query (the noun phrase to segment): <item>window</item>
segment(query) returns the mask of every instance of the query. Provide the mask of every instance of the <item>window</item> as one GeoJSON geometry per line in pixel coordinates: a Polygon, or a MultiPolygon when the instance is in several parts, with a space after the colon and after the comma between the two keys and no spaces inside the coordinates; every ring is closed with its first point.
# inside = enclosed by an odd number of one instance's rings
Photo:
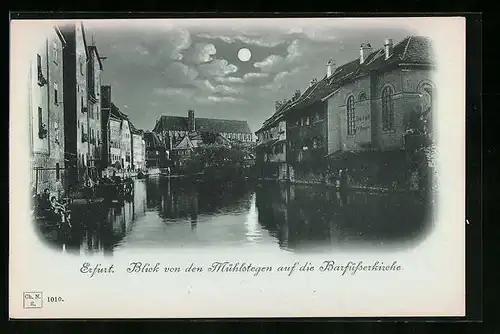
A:
{"type": "Polygon", "coordinates": [[[56,163],[56,180],[60,180],[60,164],[58,163],[56,163]]]}
{"type": "Polygon", "coordinates": [[[81,111],[82,113],[85,112],[84,107],[84,100],[82,95],[81,97],[81,102],[80,100],[81,104],[81,111]]]}
{"type": "Polygon", "coordinates": [[[366,98],[366,94],[363,92],[361,92],[359,96],[359,101],[364,101],[368,98],[366,98]]]}
{"type": "Polygon", "coordinates": [[[42,64],[41,57],[38,53],[37,56],[37,70],[40,75],[42,72],[42,64]]]}
{"type": "Polygon", "coordinates": [[[393,96],[392,98],[393,93],[392,88],[388,86],[383,89],[382,95],[382,125],[384,131],[392,130],[394,126],[394,113],[393,96]]]}
{"type": "Polygon", "coordinates": [[[84,62],[81,58],[79,63],[80,71],[81,75],[84,75],[84,62]]]}
{"type": "Polygon", "coordinates": [[[54,83],[54,102],[57,106],[59,104],[58,95],[58,87],[57,83],[54,83]]]}
{"type": "Polygon", "coordinates": [[[283,153],[283,143],[278,143],[276,147],[276,153],[279,154],[283,153]]]}
{"type": "Polygon", "coordinates": [[[59,59],[57,43],[54,39],[53,44],[53,59],[56,64],[57,64],[59,59]]]}
{"type": "Polygon", "coordinates": [[[349,135],[353,135],[356,133],[355,122],[354,100],[354,96],[350,96],[347,101],[347,134],[349,135]]]}
{"type": "Polygon", "coordinates": [[[41,107],[38,107],[38,127],[40,131],[43,127],[43,111],[41,107]]]}
{"type": "Polygon", "coordinates": [[[41,86],[45,85],[47,82],[43,74],[42,65],[42,60],[40,55],[38,53],[37,56],[37,72],[38,84],[41,86]]]}

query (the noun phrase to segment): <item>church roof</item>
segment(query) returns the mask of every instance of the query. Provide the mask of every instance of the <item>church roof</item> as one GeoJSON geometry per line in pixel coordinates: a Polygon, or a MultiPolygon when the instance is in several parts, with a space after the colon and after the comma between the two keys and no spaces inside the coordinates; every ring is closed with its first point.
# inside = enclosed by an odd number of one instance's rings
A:
{"type": "MultiPolygon", "coordinates": [[[[200,132],[223,133],[243,133],[250,134],[251,132],[249,127],[247,121],[222,119],[208,118],[195,118],[195,130],[200,132]]],[[[153,130],[154,132],[167,131],[188,131],[188,118],[180,116],[171,116],[163,115],[157,122],[153,130]]]]}

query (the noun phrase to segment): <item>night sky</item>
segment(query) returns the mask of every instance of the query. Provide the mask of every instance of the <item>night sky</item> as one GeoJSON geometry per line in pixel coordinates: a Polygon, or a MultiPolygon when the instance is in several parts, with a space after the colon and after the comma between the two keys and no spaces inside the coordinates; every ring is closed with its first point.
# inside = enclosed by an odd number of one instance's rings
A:
{"type": "Polygon", "coordinates": [[[326,63],[331,57],[339,66],[358,57],[361,42],[370,42],[375,50],[383,46],[384,38],[392,38],[395,44],[411,33],[395,26],[360,24],[346,24],[334,19],[323,20],[321,24],[303,20],[273,20],[266,21],[204,20],[185,21],[173,20],[145,24],[141,21],[116,21],[111,24],[99,24],[91,21],[85,22],[88,44],[93,39],[102,57],[108,57],[103,62],[104,69],[102,83],[112,85],[112,101],[127,114],[138,128],[151,131],[160,115],[187,115],[188,109],[194,109],[196,117],[206,117],[247,120],[252,131],[256,131],[265,119],[274,112],[274,101],[291,98],[296,89],[304,91],[312,78],[321,79],[326,73],[326,63]],[[238,59],[238,51],[241,47],[251,50],[251,59],[245,62],[238,59]]]}

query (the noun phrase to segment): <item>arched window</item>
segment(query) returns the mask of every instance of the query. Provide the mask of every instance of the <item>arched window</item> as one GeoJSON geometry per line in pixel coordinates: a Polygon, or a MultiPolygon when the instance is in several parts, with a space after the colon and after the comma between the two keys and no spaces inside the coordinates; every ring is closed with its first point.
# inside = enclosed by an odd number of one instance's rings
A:
{"type": "Polygon", "coordinates": [[[384,131],[392,130],[394,127],[394,113],[393,92],[392,87],[388,86],[383,89],[382,94],[382,123],[384,131]]]}
{"type": "Polygon", "coordinates": [[[350,135],[354,135],[356,130],[355,125],[355,120],[354,101],[354,97],[350,96],[347,101],[347,134],[350,135]]]}
{"type": "Polygon", "coordinates": [[[359,96],[359,101],[364,101],[368,98],[366,98],[366,94],[363,92],[361,92],[359,96]]]}

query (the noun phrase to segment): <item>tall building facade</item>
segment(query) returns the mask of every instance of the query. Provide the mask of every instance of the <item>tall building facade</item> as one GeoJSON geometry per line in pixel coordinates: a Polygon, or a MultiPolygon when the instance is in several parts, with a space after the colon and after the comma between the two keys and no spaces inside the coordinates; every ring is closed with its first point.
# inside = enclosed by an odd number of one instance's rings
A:
{"type": "Polygon", "coordinates": [[[87,79],[87,100],[88,116],[89,152],[88,165],[94,177],[98,175],[100,171],[103,167],[101,162],[102,158],[101,117],[102,119],[101,108],[101,89],[101,74],[103,69],[101,57],[99,55],[97,47],[91,44],[88,48],[87,79]]]}
{"type": "Polygon", "coordinates": [[[324,182],[329,175],[348,169],[352,178],[382,184],[407,184],[412,165],[408,158],[423,140],[419,139],[422,134],[432,136],[431,125],[435,91],[433,80],[434,64],[431,41],[427,37],[410,36],[397,43],[388,38],[382,47],[374,51],[370,43],[362,43],[359,50],[360,57],[337,67],[333,59],[327,63],[325,76],[320,80],[313,80],[304,93],[284,102],[257,132],[260,147],[277,145],[279,141],[264,137],[271,135],[280,122],[286,122],[286,156],[288,164],[288,179],[300,178],[304,181],[324,182]]]}
{"type": "Polygon", "coordinates": [[[89,135],[88,98],[88,86],[87,79],[88,75],[87,64],[89,57],[89,53],[83,24],[79,23],[60,26],[60,28],[66,41],[66,46],[63,51],[64,73],[64,90],[63,99],[65,123],[64,139],[65,143],[65,157],[67,165],[68,181],[71,184],[76,184],[85,180],[89,164],[91,147],[89,135]]]}
{"type": "Polygon", "coordinates": [[[63,64],[64,66],[63,51],[66,45],[66,41],[60,30],[56,27],[40,44],[38,52],[31,57],[28,82],[29,102],[29,128],[32,172],[31,177],[32,186],[35,191],[40,192],[47,188],[54,192],[62,192],[66,183],[65,176],[65,144],[64,139],[65,123],[63,99],[64,89],[63,64]]]}

